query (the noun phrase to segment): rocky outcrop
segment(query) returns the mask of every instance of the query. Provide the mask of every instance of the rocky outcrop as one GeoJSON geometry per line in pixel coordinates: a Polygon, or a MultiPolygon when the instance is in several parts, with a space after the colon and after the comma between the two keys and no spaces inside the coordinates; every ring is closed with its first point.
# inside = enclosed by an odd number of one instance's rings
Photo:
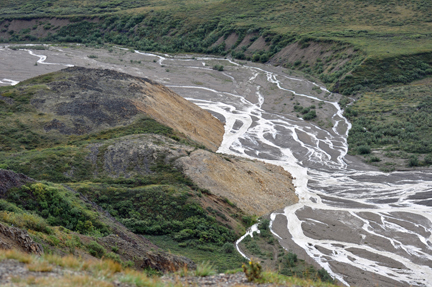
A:
{"type": "Polygon", "coordinates": [[[186,267],[190,270],[196,268],[196,264],[187,257],[169,254],[160,249],[156,246],[150,246],[144,241],[148,240],[143,237],[139,240],[140,236],[136,235],[128,240],[123,239],[117,235],[113,234],[99,239],[97,241],[108,249],[115,245],[122,252],[119,252],[120,257],[124,262],[129,261],[133,261],[137,267],[144,269],[149,268],[164,272],[169,272],[176,271],[182,268],[186,267]]]}
{"type": "Polygon", "coordinates": [[[163,136],[151,134],[144,134],[142,135],[136,135],[126,136],[118,139],[108,140],[103,144],[93,144],[88,146],[90,153],[87,157],[92,163],[95,168],[94,175],[97,176],[102,173],[112,177],[122,177],[129,178],[135,175],[144,175],[152,173],[151,168],[158,163],[162,163],[167,164],[173,160],[187,155],[196,148],[181,144],[169,138],[163,136]]]}
{"type": "Polygon", "coordinates": [[[0,224],[0,249],[11,249],[15,248],[26,252],[35,254],[40,255],[44,252],[41,245],[33,241],[33,239],[29,236],[27,232],[18,228],[10,227],[0,224]]]}
{"type": "Polygon", "coordinates": [[[187,268],[189,270],[196,269],[196,264],[191,260],[186,257],[169,254],[164,254],[158,253],[148,252],[144,258],[143,264],[140,267],[144,269],[149,268],[154,269],[160,271],[176,271],[183,268],[187,268]]]}
{"type": "Polygon", "coordinates": [[[176,165],[201,188],[208,189],[214,194],[228,199],[245,212],[250,214],[263,215],[292,204],[298,201],[292,181],[292,176],[281,167],[257,161],[253,161],[237,157],[220,155],[203,150],[196,150],[187,157],[183,157],[176,160],[176,165]]]}
{"type": "Polygon", "coordinates": [[[0,169],[0,196],[2,196],[10,189],[15,187],[19,187],[29,182],[34,182],[34,180],[29,177],[25,175],[6,170],[0,169]]]}
{"type": "Polygon", "coordinates": [[[75,134],[80,135],[115,127],[131,124],[139,118],[147,116],[182,133],[191,139],[206,146],[209,150],[216,151],[222,141],[224,130],[223,124],[209,113],[183,98],[167,88],[153,81],[110,70],[92,69],[75,67],[65,69],[59,72],[45,75],[44,85],[39,85],[31,100],[31,104],[40,112],[50,115],[51,119],[44,124],[45,132],[57,132],[67,135],[75,134]]]}

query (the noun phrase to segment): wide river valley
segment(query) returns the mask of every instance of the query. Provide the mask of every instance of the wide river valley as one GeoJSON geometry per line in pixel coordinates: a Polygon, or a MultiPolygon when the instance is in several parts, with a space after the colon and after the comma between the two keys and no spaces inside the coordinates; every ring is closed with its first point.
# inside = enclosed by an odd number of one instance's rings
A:
{"type": "Polygon", "coordinates": [[[77,45],[62,46],[46,46],[46,50],[37,50],[30,46],[17,50],[9,49],[6,44],[0,45],[0,86],[12,85],[35,76],[59,70],[72,65],[94,68],[107,68],[157,81],[211,113],[225,124],[225,135],[218,152],[259,160],[281,166],[293,175],[299,203],[271,213],[271,230],[284,247],[297,253],[300,257],[324,268],[344,285],[351,286],[432,286],[432,175],[431,170],[384,173],[347,154],[348,149],[347,136],[351,126],[338,104],[340,95],[330,93],[322,85],[281,67],[200,55],[173,56],[136,51],[115,47],[108,49],[95,49],[77,45]],[[314,106],[318,117],[313,121],[306,121],[300,118],[294,110],[295,105],[306,107],[314,106]],[[224,71],[212,70],[214,65],[224,65],[224,71]]]}

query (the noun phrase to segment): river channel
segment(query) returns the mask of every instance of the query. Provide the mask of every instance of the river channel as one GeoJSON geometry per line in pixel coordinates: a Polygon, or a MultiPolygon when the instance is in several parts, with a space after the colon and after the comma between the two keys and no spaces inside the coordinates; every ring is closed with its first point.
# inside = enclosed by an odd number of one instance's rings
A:
{"type": "Polygon", "coordinates": [[[154,80],[167,86],[180,95],[209,111],[225,124],[225,135],[218,152],[264,161],[281,166],[293,175],[299,202],[271,214],[273,233],[285,248],[292,250],[325,269],[343,284],[349,286],[432,286],[432,175],[430,171],[412,171],[383,173],[348,155],[347,135],[351,126],[338,104],[340,95],[330,93],[321,85],[280,67],[255,63],[234,61],[229,59],[193,55],[173,56],[129,50],[116,47],[109,49],[94,49],[81,46],[46,46],[46,50],[34,50],[31,45],[19,50],[12,50],[0,44],[0,85],[12,85],[28,78],[65,68],[74,65],[96,68],[107,68],[154,80]],[[307,121],[299,118],[293,108],[296,104],[305,107],[315,106],[317,120],[307,121]],[[224,71],[212,70],[213,65],[224,65],[224,71]]]}

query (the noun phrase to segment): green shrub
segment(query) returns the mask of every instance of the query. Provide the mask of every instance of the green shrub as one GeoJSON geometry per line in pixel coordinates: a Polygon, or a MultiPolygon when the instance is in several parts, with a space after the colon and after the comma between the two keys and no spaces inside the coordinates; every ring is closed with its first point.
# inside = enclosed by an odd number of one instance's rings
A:
{"type": "Polygon", "coordinates": [[[286,263],[288,267],[295,267],[297,263],[298,259],[297,260],[297,255],[291,252],[289,252],[286,256],[286,263]]]}
{"type": "Polygon", "coordinates": [[[117,262],[121,264],[123,263],[122,260],[121,260],[119,255],[112,252],[106,254],[105,253],[104,258],[109,259],[115,262],[117,262]]]}
{"type": "Polygon", "coordinates": [[[14,212],[12,213],[20,214],[24,213],[24,211],[16,206],[16,205],[7,201],[3,199],[0,199],[0,210],[5,211],[14,212]]]}
{"type": "Polygon", "coordinates": [[[98,258],[102,258],[106,253],[105,247],[104,249],[100,244],[99,244],[95,241],[91,241],[87,246],[87,248],[89,252],[92,256],[94,256],[98,258]]]}
{"type": "Polygon", "coordinates": [[[317,117],[316,112],[315,110],[310,110],[310,111],[306,113],[303,117],[304,120],[311,120],[317,117]]]}
{"type": "Polygon", "coordinates": [[[432,163],[432,156],[431,154],[427,154],[429,155],[426,155],[424,159],[424,163],[427,165],[431,165],[432,163]]]}
{"type": "Polygon", "coordinates": [[[216,273],[216,271],[214,265],[211,264],[210,261],[206,261],[208,262],[203,262],[197,265],[195,272],[195,276],[202,277],[215,275],[216,273]]]}
{"type": "Polygon", "coordinates": [[[224,70],[224,66],[220,65],[214,65],[213,68],[213,70],[222,71],[224,70]]]}
{"type": "MultiPolygon", "coordinates": [[[[236,207],[237,205],[229,200],[229,199],[225,197],[222,199],[232,207],[236,207]]],[[[230,161],[229,158],[228,161],[230,161]]]]}
{"type": "Polygon", "coordinates": [[[253,53],[252,60],[254,62],[258,62],[260,59],[261,55],[257,53],[255,53],[254,55],[253,53]]]}
{"type": "Polygon", "coordinates": [[[248,280],[248,281],[252,282],[254,281],[262,278],[262,273],[261,275],[262,269],[261,265],[253,260],[250,260],[248,264],[243,264],[242,267],[243,271],[245,274],[248,280]]]}
{"type": "Polygon", "coordinates": [[[262,54],[264,55],[261,55],[259,59],[261,61],[259,62],[265,63],[269,60],[269,56],[266,54],[262,54]]]}
{"type": "Polygon", "coordinates": [[[380,158],[376,156],[373,156],[369,158],[369,161],[372,162],[379,162],[382,160],[380,158]]]}
{"type": "Polygon", "coordinates": [[[326,282],[328,282],[333,283],[334,281],[332,277],[330,276],[326,270],[322,268],[323,269],[318,270],[318,277],[319,277],[321,281],[326,282]]]}
{"type": "Polygon", "coordinates": [[[198,247],[196,248],[203,251],[214,252],[216,250],[215,247],[214,247],[210,245],[207,245],[199,244],[195,247],[198,247]]]}
{"type": "Polygon", "coordinates": [[[227,254],[234,253],[236,250],[234,244],[227,242],[220,248],[220,251],[227,254]]]}
{"type": "Polygon", "coordinates": [[[25,213],[19,214],[12,212],[4,211],[0,211],[0,221],[5,222],[9,224],[13,224],[16,227],[34,230],[48,234],[52,234],[52,231],[45,220],[37,215],[25,213]]]}
{"type": "Polygon", "coordinates": [[[369,146],[363,145],[358,147],[357,148],[357,152],[362,155],[366,154],[370,154],[371,150],[369,146]]]}
{"type": "MultiPolygon", "coordinates": [[[[190,240],[196,240],[202,243],[213,243],[221,247],[226,242],[232,242],[236,239],[234,232],[221,224],[213,217],[208,215],[207,211],[196,203],[189,200],[190,194],[184,187],[180,187],[176,185],[170,185],[167,179],[163,178],[164,185],[151,181],[147,182],[143,180],[137,179],[133,182],[133,186],[137,185],[140,186],[135,188],[111,187],[108,189],[101,187],[80,190],[112,214],[115,215],[118,220],[135,233],[153,235],[169,235],[178,242],[190,240]]],[[[172,171],[169,166],[164,168],[163,174],[171,179],[174,184],[178,180],[192,185],[179,171],[172,171]]],[[[157,180],[157,177],[152,179],[157,180]]]]}
{"type": "Polygon", "coordinates": [[[408,161],[408,166],[410,167],[414,167],[419,166],[419,162],[418,157],[413,155],[413,156],[410,157],[408,161]]]}
{"type": "Polygon", "coordinates": [[[244,224],[248,227],[251,226],[257,222],[256,218],[254,216],[244,215],[243,217],[242,215],[242,220],[244,224]]]}
{"type": "Polygon", "coordinates": [[[97,213],[90,211],[80,199],[70,196],[72,193],[61,186],[55,185],[49,185],[41,183],[35,183],[28,186],[22,186],[21,188],[8,191],[7,196],[7,200],[13,203],[22,209],[34,212],[46,219],[47,223],[52,226],[63,226],[67,229],[77,231],[84,234],[109,234],[109,230],[106,225],[99,221],[97,213]]]}

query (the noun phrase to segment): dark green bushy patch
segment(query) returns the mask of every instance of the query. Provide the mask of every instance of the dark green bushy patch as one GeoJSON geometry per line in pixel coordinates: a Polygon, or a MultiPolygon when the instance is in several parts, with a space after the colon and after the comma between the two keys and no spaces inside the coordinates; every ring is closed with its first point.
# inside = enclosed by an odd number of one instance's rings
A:
{"type": "Polygon", "coordinates": [[[88,209],[83,201],[77,198],[75,194],[68,190],[57,185],[38,183],[27,185],[8,191],[6,199],[20,208],[25,210],[34,212],[45,219],[52,226],[63,226],[68,229],[76,231],[85,234],[106,235],[110,233],[109,228],[98,219],[98,214],[88,209]]]}
{"type": "Polygon", "coordinates": [[[305,120],[310,120],[316,118],[317,114],[316,116],[315,106],[313,105],[309,107],[305,108],[299,105],[300,104],[295,104],[297,105],[294,105],[294,111],[299,113],[303,116],[300,116],[305,120]]]}
{"type": "Polygon", "coordinates": [[[87,250],[88,249],[90,254],[96,257],[100,258],[106,254],[106,249],[104,248],[99,244],[95,241],[91,241],[87,246],[87,250]]]}
{"type": "Polygon", "coordinates": [[[108,211],[127,227],[134,232],[141,234],[158,235],[171,235],[176,241],[181,242],[188,240],[196,240],[200,243],[213,243],[220,245],[226,242],[231,242],[235,240],[235,236],[233,231],[221,225],[202,208],[200,206],[189,199],[191,195],[186,189],[181,189],[171,186],[151,186],[153,187],[129,188],[94,188],[80,189],[81,192],[85,192],[102,207],[108,211]]]}
{"type": "Polygon", "coordinates": [[[89,180],[93,175],[89,172],[92,168],[91,163],[85,159],[86,153],[83,149],[75,147],[57,147],[42,150],[24,151],[10,156],[6,153],[2,153],[3,156],[0,157],[0,164],[4,165],[4,167],[40,180],[46,180],[54,182],[67,182],[73,180],[89,180]],[[72,172],[73,178],[67,174],[72,172]]]}

